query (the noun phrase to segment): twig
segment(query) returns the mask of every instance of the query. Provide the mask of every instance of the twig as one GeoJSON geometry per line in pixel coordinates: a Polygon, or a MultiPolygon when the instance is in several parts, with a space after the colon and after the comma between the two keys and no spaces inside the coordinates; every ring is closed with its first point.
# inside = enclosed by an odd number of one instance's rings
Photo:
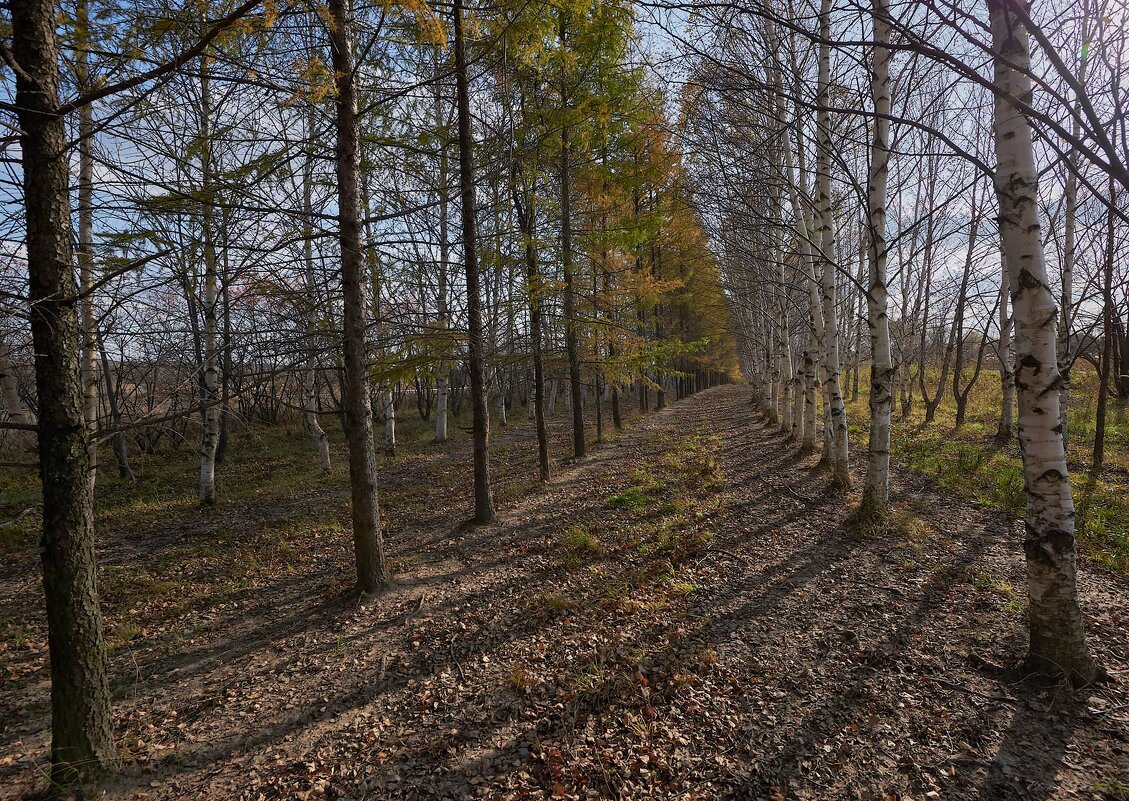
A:
{"type": "Polygon", "coordinates": [[[931,676],[922,675],[918,677],[932,682],[982,698],[986,700],[1009,704],[1015,706],[1019,705],[1019,702],[1015,699],[1003,696],[986,694],[965,685],[931,676]]]}
{"type": "Polygon", "coordinates": [[[34,511],[34,507],[30,507],[25,509],[21,512],[13,519],[0,524],[0,529],[5,529],[16,526],[18,524],[25,518],[34,511]]]}

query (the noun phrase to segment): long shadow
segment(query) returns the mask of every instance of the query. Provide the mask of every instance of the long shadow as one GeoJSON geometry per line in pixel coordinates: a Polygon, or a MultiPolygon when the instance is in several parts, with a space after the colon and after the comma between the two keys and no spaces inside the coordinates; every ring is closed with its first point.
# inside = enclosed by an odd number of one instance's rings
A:
{"type": "Polygon", "coordinates": [[[1015,798],[1025,801],[1043,801],[1051,797],[1057,789],[1056,777],[1066,752],[1066,746],[1085,713],[1085,705],[1071,699],[1069,690],[1064,690],[1064,697],[1037,711],[1031,708],[1032,701],[1015,709],[1010,726],[988,769],[979,793],[981,801],[1015,798]]]}
{"type": "MultiPolygon", "coordinates": [[[[833,698],[815,707],[796,728],[776,755],[756,761],[748,768],[747,777],[728,797],[735,798],[766,797],[785,788],[810,781],[811,777],[804,774],[802,766],[805,762],[818,758],[815,745],[841,731],[844,725],[864,718],[868,700],[874,695],[870,685],[884,675],[890,675],[896,681],[905,675],[895,669],[911,635],[920,634],[924,622],[944,601],[961,580],[961,569],[979,561],[988,545],[986,537],[971,538],[952,565],[956,568],[936,574],[913,609],[902,616],[894,629],[858,655],[862,662],[851,669],[837,684],[839,689],[833,698]]],[[[906,765],[911,772],[914,764],[910,760],[906,765]]],[[[874,792],[883,788],[869,788],[874,792]]]]}

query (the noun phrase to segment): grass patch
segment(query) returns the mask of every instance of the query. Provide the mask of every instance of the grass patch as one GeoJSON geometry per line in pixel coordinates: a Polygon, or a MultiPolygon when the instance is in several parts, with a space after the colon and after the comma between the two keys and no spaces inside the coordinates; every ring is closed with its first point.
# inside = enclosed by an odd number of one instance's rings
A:
{"type": "Polygon", "coordinates": [[[572,554],[583,554],[594,555],[602,552],[603,546],[598,537],[584,526],[574,525],[565,530],[562,536],[562,542],[565,548],[572,554]]]}
{"type": "Polygon", "coordinates": [[[565,596],[546,591],[542,591],[534,595],[530,600],[528,607],[531,616],[535,621],[544,622],[574,609],[578,606],[576,601],[565,596]]]}
{"type": "Polygon", "coordinates": [[[638,513],[644,510],[651,500],[643,486],[637,485],[628,488],[621,493],[610,496],[607,500],[612,506],[626,510],[633,513],[638,513]]]}
{"type": "MultiPolygon", "coordinates": [[[[965,425],[955,428],[955,404],[950,393],[946,394],[931,425],[924,426],[924,405],[917,398],[903,417],[900,398],[894,412],[891,455],[898,464],[933,478],[943,487],[1017,519],[1025,513],[1026,492],[1021,459],[1015,443],[1000,449],[993,441],[998,424],[1001,393],[995,371],[987,367],[970,396],[965,425]]],[[[1097,387],[1097,377],[1088,364],[1080,363],[1073,370],[1067,441],[1067,453],[1076,510],[1076,534],[1080,551],[1086,558],[1129,576],[1129,423],[1126,402],[1111,398],[1107,423],[1105,468],[1098,476],[1091,473],[1090,457],[1093,445],[1097,387]]],[[[869,424],[869,413],[865,391],[847,406],[851,437],[856,442],[866,442],[869,424]]],[[[935,371],[927,371],[926,380],[936,384],[935,371]]],[[[860,383],[865,386],[868,380],[864,370],[860,383]]]]}

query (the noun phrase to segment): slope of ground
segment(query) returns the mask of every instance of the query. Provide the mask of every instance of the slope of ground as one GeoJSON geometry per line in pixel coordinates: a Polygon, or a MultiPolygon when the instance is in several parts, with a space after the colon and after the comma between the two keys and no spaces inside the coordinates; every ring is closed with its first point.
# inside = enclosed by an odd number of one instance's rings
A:
{"type": "MultiPolygon", "coordinates": [[[[976,799],[1125,798],[1129,790],[1129,643],[1125,581],[1096,567],[1082,569],[1082,585],[1094,650],[1114,681],[1080,693],[1026,684],[1001,667],[1017,663],[1024,649],[1022,557],[1015,524],[940,493],[919,477],[898,477],[903,531],[885,538],[860,538],[843,528],[844,500],[823,494],[824,476],[753,416],[745,388],[729,386],[705,392],[646,419],[588,458],[562,469],[549,487],[507,492],[496,527],[460,528],[469,460],[466,444],[405,459],[388,478],[399,499],[388,526],[398,584],[382,597],[351,597],[344,496],[339,485],[258,506],[252,497],[228,520],[192,510],[148,532],[111,532],[103,556],[107,571],[133,575],[147,565],[168,563],[181,577],[124,609],[109,597],[118,732],[129,762],[106,796],[117,799],[713,798],[976,799]],[[298,519],[303,538],[288,537],[231,585],[181,598],[181,590],[231,560],[225,549],[298,519]]],[[[0,796],[43,789],[47,689],[41,638],[33,633],[6,650],[0,733],[0,796]]],[[[31,564],[6,568],[5,609],[29,616],[40,600],[31,564]]],[[[528,477],[529,432],[516,429],[498,439],[498,471],[528,477]]]]}

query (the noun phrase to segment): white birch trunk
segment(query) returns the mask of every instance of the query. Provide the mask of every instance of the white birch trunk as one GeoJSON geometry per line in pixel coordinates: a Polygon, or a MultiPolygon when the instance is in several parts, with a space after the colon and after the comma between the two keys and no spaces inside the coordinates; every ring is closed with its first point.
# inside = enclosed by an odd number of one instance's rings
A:
{"type": "Polygon", "coordinates": [[[440,374],[436,380],[436,418],[435,439],[437,443],[445,442],[447,438],[448,400],[448,381],[445,374],[440,374]]]}
{"type": "Polygon", "coordinates": [[[1066,677],[1082,683],[1093,681],[1100,672],[1089,655],[1077,591],[1073,503],[1059,419],[1059,375],[1056,354],[1056,303],[1048,285],[1038,213],[1038,187],[1030,124],[1008,97],[1031,98],[1029,34],[1022,20],[1027,6],[1020,0],[988,0],[994,53],[994,82],[1002,94],[995,98],[994,134],[998,164],[995,180],[1000,212],[999,221],[1013,301],[1019,410],[1018,435],[1023,461],[1027,498],[1025,550],[1029,577],[1029,620],[1030,644],[1026,666],[1032,672],[1066,677]]]}
{"type": "Polygon", "coordinates": [[[803,414],[804,402],[803,356],[801,354],[799,363],[794,368],[792,382],[792,407],[790,440],[801,443],[804,435],[804,418],[803,414]]]}
{"type": "Polygon", "coordinates": [[[812,452],[815,447],[815,436],[817,415],[816,396],[818,385],[815,366],[815,360],[811,351],[804,351],[802,356],[803,364],[803,387],[804,391],[803,428],[801,442],[801,449],[805,452],[812,452]]]}
{"type": "MultiPolygon", "coordinates": [[[[94,137],[93,108],[88,103],[79,110],[78,256],[80,297],[79,302],[79,313],[82,336],[80,363],[83,394],[83,414],[88,437],[87,449],[90,460],[89,480],[92,492],[97,477],[98,467],[98,449],[94,436],[98,423],[99,377],[97,318],[94,299],[95,263],[93,248],[93,225],[94,137]]],[[[79,47],[76,75],[81,92],[90,89],[87,53],[85,47],[79,47]]],[[[87,31],[80,31],[80,36],[85,39],[87,31]]]]}
{"type": "Polygon", "coordinates": [[[870,425],[867,468],[859,514],[862,520],[882,521],[889,515],[889,472],[892,410],[894,403],[894,379],[888,313],[886,220],[890,127],[888,118],[891,108],[889,67],[892,53],[886,46],[890,36],[887,0],[872,0],[872,15],[875,45],[871,54],[871,91],[875,114],[868,181],[869,242],[867,249],[869,276],[866,296],[868,325],[872,355],[869,405],[870,425]]]}
{"type": "Polygon", "coordinates": [[[497,413],[499,425],[504,426],[508,424],[506,404],[506,387],[504,370],[496,369],[495,373],[497,394],[497,413]]]}
{"type": "Polygon", "coordinates": [[[207,58],[202,56],[200,81],[201,99],[201,117],[200,132],[203,199],[202,209],[204,280],[204,292],[202,302],[203,328],[203,359],[201,383],[202,421],[199,480],[199,502],[210,506],[216,502],[215,476],[216,451],[219,439],[219,412],[217,404],[219,385],[219,358],[216,309],[218,298],[217,273],[217,256],[215,246],[214,200],[210,194],[213,188],[210,140],[212,112],[207,58]]]}
{"type": "Polygon", "coordinates": [[[847,418],[840,377],[839,332],[837,314],[837,285],[836,248],[831,190],[832,132],[830,114],[830,26],[831,0],[821,0],[821,36],[819,76],[819,96],[817,116],[819,165],[817,171],[818,190],[817,197],[820,231],[819,243],[821,251],[823,299],[823,360],[826,413],[830,427],[829,437],[831,477],[831,485],[844,488],[850,486],[847,418]]]}
{"type": "Polygon", "coordinates": [[[385,387],[382,391],[382,402],[383,412],[385,420],[384,425],[383,444],[389,453],[395,453],[396,447],[396,412],[393,394],[390,387],[385,387]]]}

